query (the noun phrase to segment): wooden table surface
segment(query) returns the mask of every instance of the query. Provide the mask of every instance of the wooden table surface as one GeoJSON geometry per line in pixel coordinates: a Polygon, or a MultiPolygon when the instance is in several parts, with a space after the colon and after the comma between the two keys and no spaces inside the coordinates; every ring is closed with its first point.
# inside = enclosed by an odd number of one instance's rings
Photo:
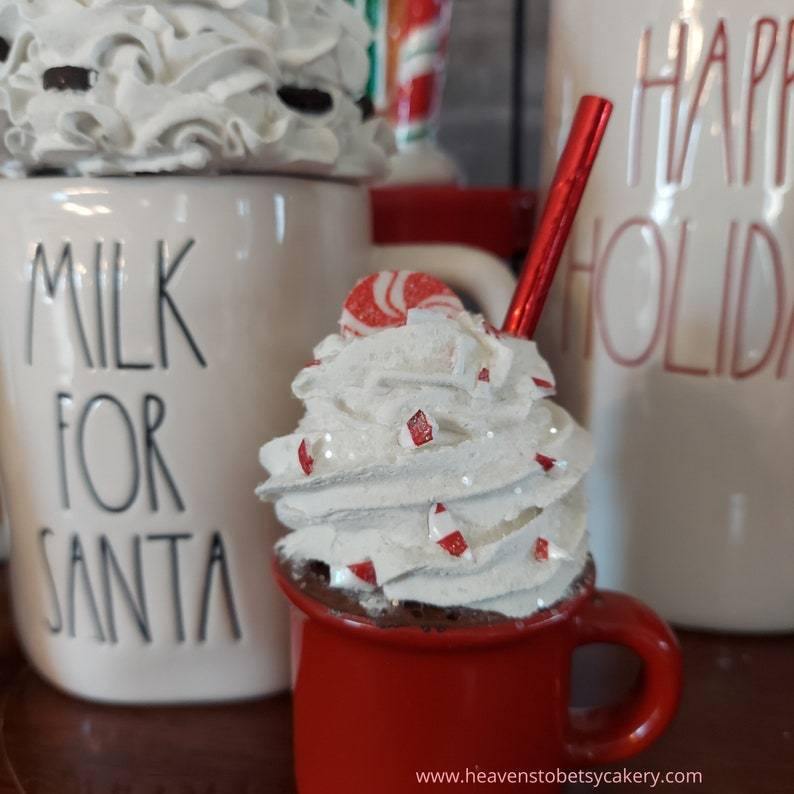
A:
{"type": "MultiPolygon", "coordinates": [[[[53,794],[292,794],[290,701],[287,695],[244,704],[207,707],[129,709],[93,705],[68,698],[41,681],[26,665],[15,641],[9,613],[4,570],[0,572],[0,689],[2,693],[0,793],[53,794]]],[[[794,637],[734,637],[680,632],[685,662],[685,690],[679,715],[665,736],[650,750],[624,765],[631,770],[702,772],[701,785],[666,785],[665,789],[721,794],[792,794],[794,790],[794,637]]],[[[637,669],[635,659],[615,649],[596,647],[579,652],[573,680],[574,700],[582,706],[618,696],[637,669]]],[[[600,791],[635,792],[651,789],[632,784],[601,786],[600,791]]],[[[592,791],[592,786],[576,784],[568,787],[568,793],[592,791]]],[[[480,786],[490,791],[509,791],[512,787],[480,786]]]]}

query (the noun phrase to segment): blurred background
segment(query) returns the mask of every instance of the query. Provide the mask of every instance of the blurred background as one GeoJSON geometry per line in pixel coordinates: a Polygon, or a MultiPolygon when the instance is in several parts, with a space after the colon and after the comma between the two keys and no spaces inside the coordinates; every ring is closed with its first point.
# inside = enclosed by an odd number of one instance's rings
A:
{"type": "Polygon", "coordinates": [[[441,117],[440,144],[459,163],[467,184],[487,186],[512,184],[537,187],[539,179],[539,160],[542,130],[547,28],[550,0],[457,0],[454,7],[449,53],[449,67],[441,117]]]}

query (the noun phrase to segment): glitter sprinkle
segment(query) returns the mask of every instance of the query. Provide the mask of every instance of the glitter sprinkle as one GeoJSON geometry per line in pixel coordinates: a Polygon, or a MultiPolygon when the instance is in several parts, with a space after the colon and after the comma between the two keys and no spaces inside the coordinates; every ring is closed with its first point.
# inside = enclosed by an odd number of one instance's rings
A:
{"type": "Polygon", "coordinates": [[[461,481],[464,486],[469,487],[472,483],[472,481],[470,477],[466,475],[462,476],[461,481]]]}

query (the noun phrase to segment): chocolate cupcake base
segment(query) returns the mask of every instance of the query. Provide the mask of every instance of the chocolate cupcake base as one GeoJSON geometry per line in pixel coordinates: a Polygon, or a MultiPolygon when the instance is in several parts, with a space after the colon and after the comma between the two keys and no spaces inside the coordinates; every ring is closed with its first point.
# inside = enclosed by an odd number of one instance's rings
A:
{"type": "MultiPolygon", "coordinates": [[[[277,563],[280,571],[306,595],[323,604],[336,613],[366,617],[382,628],[418,627],[424,630],[439,630],[500,624],[517,620],[501,613],[464,607],[442,607],[415,601],[387,601],[379,589],[369,592],[330,587],[330,573],[328,565],[319,561],[294,561],[279,557],[277,563]]],[[[584,571],[572,585],[568,595],[574,595],[592,572],[592,561],[588,561],[584,571]]],[[[553,611],[556,605],[552,606],[540,611],[553,611]]]]}

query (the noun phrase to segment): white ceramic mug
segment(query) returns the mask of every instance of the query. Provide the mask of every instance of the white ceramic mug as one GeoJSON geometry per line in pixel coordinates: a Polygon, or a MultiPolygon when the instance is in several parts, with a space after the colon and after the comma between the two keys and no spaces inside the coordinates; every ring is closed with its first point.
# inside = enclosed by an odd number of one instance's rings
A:
{"type": "MultiPolygon", "coordinates": [[[[371,249],[368,195],[364,188],[344,183],[296,178],[231,176],[104,179],[41,178],[4,182],[0,187],[0,333],[0,431],[5,504],[10,519],[13,600],[19,634],[29,658],[42,675],[65,690],[92,699],[121,702],[199,701],[249,697],[275,692],[288,686],[288,644],[284,609],[270,578],[269,563],[276,527],[253,492],[262,475],[256,455],[262,441],[293,426],[301,406],[289,396],[289,380],[311,356],[312,345],[336,326],[342,300],[357,277],[384,260],[371,249]]],[[[473,250],[409,248],[393,251],[388,264],[439,272],[480,299],[493,316],[505,309],[512,279],[501,263],[473,250]]]]}
{"type": "Polygon", "coordinates": [[[544,166],[549,176],[580,95],[597,92],[615,101],[615,112],[562,265],[540,337],[541,347],[554,366],[562,398],[594,431],[599,456],[589,481],[593,543],[602,584],[630,590],[676,623],[716,629],[779,631],[794,629],[794,269],[794,62],[794,10],[789,0],[553,0],[544,166]]]}

